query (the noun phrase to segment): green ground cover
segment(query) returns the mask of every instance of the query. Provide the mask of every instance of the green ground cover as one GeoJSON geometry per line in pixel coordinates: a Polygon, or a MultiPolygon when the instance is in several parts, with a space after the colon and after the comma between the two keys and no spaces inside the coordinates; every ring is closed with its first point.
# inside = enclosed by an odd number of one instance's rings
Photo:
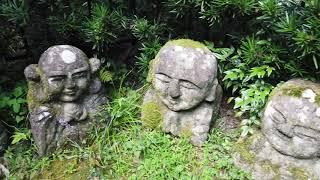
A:
{"type": "MultiPolygon", "coordinates": [[[[226,132],[216,129],[212,130],[207,143],[201,148],[192,146],[186,138],[177,138],[157,130],[150,130],[140,125],[140,113],[141,92],[132,90],[126,90],[127,96],[120,97],[116,95],[109,105],[103,108],[102,113],[108,112],[112,121],[107,128],[94,129],[92,133],[92,143],[86,147],[81,147],[74,144],[74,148],[56,153],[51,157],[45,157],[41,158],[37,157],[34,144],[27,144],[22,141],[10,147],[5,155],[9,163],[12,179],[30,178],[41,179],[59,179],[63,178],[78,179],[96,178],[107,179],[117,179],[121,178],[130,179],[211,179],[214,177],[220,179],[250,179],[250,175],[234,165],[232,157],[232,149],[239,136],[239,132],[226,132]]],[[[105,118],[100,118],[101,122],[105,121],[105,118]]]]}

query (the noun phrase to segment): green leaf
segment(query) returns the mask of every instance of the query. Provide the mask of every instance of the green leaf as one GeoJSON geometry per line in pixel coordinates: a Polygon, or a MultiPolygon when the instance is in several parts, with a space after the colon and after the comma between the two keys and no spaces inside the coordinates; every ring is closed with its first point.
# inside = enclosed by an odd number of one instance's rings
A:
{"type": "Polygon", "coordinates": [[[14,97],[18,98],[19,97],[23,94],[23,91],[21,86],[19,86],[15,88],[13,92],[14,97]]]}
{"type": "Polygon", "coordinates": [[[26,118],[23,117],[25,116],[16,116],[15,119],[17,123],[19,123],[26,118]]]}
{"type": "Polygon", "coordinates": [[[21,107],[19,103],[14,103],[12,106],[13,110],[15,113],[19,113],[20,109],[20,107],[21,107]]]}
{"type": "Polygon", "coordinates": [[[15,132],[14,136],[13,134],[13,139],[12,144],[15,144],[23,140],[28,140],[29,139],[29,135],[26,133],[19,132],[15,132]]]}

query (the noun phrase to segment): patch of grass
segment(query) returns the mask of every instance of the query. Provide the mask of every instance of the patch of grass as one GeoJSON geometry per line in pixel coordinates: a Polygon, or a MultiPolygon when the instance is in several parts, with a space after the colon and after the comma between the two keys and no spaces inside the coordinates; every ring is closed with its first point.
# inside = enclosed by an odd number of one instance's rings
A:
{"type": "MultiPolygon", "coordinates": [[[[128,90],[127,96],[123,97],[117,97],[110,102],[103,111],[107,111],[111,116],[111,121],[107,128],[96,128],[92,133],[92,144],[85,147],[81,147],[75,144],[75,148],[73,149],[60,152],[53,156],[40,159],[36,157],[34,149],[27,151],[23,151],[11,150],[7,152],[7,156],[12,177],[23,178],[29,179],[33,177],[46,178],[51,178],[55,177],[64,178],[72,178],[74,177],[88,179],[122,179],[210,179],[214,178],[221,179],[251,179],[250,175],[237,167],[233,162],[231,149],[239,135],[238,133],[226,133],[219,130],[213,130],[209,136],[207,143],[201,148],[192,146],[187,138],[176,138],[161,131],[144,129],[140,122],[140,109],[141,97],[137,91],[128,90]]],[[[25,150],[31,147],[24,146],[25,150]]]]}

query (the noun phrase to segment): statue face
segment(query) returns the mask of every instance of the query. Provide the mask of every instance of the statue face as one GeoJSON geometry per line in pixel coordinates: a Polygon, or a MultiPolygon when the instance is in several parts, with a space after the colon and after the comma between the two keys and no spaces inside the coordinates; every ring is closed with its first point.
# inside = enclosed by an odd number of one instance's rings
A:
{"type": "Polygon", "coordinates": [[[267,139],[274,148],[283,154],[299,158],[311,158],[320,156],[320,108],[313,102],[311,102],[307,99],[301,99],[292,97],[282,96],[275,102],[270,101],[268,104],[264,114],[263,125],[263,130],[267,139]]]}
{"type": "Polygon", "coordinates": [[[211,89],[216,73],[216,61],[213,55],[204,53],[202,50],[196,50],[192,48],[186,48],[178,46],[170,46],[160,51],[159,60],[156,64],[154,82],[154,87],[158,94],[161,100],[167,107],[173,111],[178,111],[190,109],[198,105],[205,100],[211,89]]]}
{"type": "Polygon", "coordinates": [[[88,61],[88,59],[83,52],[76,48],[69,46],[56,46],[46,51],[44,56],[42,56],[39,62],[39,66],[41,71],[43,72],[43,76],[41,78],[43,84],[44,82],[47,93],[51,96],[53,96],[58,100],[66,102],[76,101],[88,88],[90,81],[90,67],[88,61]]]}
{"type": "Polygon", "coordinates": [[[194,107],[204,100],[206,97],[208,88],[202,87],[197,86],[194,82],[189,81],[185,79],[178,79],[175,77],[171,77],[165,74],[159,73],[158,72],[155,76],[155,89],[158,91],[162,101],[168,108],[174,111],[177,111],[190,109],[194,107]]]}

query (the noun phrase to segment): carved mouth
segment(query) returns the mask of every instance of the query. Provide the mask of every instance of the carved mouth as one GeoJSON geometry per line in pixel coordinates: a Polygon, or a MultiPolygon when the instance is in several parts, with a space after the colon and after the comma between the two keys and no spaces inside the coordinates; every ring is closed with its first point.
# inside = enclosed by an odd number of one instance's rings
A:
{"type": "Polygon", "coordinates": [[[175,105],[179,103],[175,100],[170,99],[168,100],[171,105],[175,105]]]}
{"type": "Polygon", "coordinates": [[[65,95],[72,96],[73,96],[77,93],[74,91],[66,91],[62,93],[65,95]]]}

